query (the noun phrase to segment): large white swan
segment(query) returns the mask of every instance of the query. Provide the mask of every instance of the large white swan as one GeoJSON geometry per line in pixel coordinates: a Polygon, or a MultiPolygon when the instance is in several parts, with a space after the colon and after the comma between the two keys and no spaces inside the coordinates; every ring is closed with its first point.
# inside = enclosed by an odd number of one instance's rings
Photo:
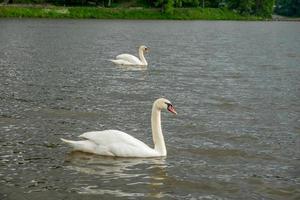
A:
{"type": "Polygon", "coordinates": [[[161,110],[165,109],[172,113],[177,114],[173,106],[169,100],[163,98],[159,98],[153,103],[151,120],[152,130],[152,135],[155,149],[151,148],[141,141],[133,137],[126,133],[116,130],[110,130],[87,132],[79,136],[85,140],[78,141],[74,141],[63,139],[60,140],[67,143],[74,148],[74,150],[108,156],[125,157],[157,157],[166,156],[167,154],[164,138],[161,127],[161,110]]]}
{"type": "Polygon", "coordinates": [[[115,60],[109,60],[116,64],[121,65],[128,65],[143,66],[147,66],[148,64],[144,56],[144,52],[148,52],[149,50],[150,49],[143,45],[139,47],[139,51],[138,52],[140,59],[135,56],[134,56],[130,54],[121,54],[117,56],[115,60]]]}

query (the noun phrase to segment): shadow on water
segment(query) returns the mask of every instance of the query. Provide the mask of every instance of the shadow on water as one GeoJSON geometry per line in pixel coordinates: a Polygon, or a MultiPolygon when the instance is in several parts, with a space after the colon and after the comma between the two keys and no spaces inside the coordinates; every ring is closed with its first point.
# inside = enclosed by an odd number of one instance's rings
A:
{"type": "Polygon", "coordinates": [[[117,197],[141,197],[143,196],[160,198],[166,195],[158,188],[163,185],[167,178],[166,163],[165,158],[126,158],[110,157],[97,155],[76,151],[72,151],[65,157],[65,164],[66,168],[80,174],[86,174],[95,177],[101,177],[101,181],[107,185],[100,185],[95,182],[95,185],[90,185],[74,189],[80,194],[105,194],[117,197]],[[134,192],[133,190],[129,191],[122,191],[124,190],[141,186],[142,185],[148,189],[147,193],[134,192]],[[124,187],[116,187],[116,189],[111,189],[110,184],[114,184],[114,182],[124,183],[124,187]],[[132,180],[129,183],[128,180],[132,180]]]}

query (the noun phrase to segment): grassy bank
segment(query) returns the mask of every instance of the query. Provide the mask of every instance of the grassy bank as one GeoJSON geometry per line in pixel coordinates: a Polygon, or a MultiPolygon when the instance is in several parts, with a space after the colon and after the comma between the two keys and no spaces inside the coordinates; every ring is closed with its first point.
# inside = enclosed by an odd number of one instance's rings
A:
{"type": "Polygon", "coordinates": [[[174,9],[174,14],[169,14],[161,13],[159,9],[133,8],[109,8],[87,7],[67,7],[45,6],[47,7],[39,6],[0,6],[0,17],[15,17],[22,18],[20,17],[33,18],[79,18],[112,19],[163,19],[186,20],[261,20],[261,18],[254,16],[243,16],[231,11],[226,9],[214,8],[188,8],[174,9]]]}

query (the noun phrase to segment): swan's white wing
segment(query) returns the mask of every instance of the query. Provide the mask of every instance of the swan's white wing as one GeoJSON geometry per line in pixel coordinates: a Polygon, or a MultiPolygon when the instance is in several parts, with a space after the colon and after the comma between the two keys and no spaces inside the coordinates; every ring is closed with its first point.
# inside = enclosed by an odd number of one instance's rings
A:
{"type": "Polygon", "coordinates": [[[118,60],[109,60],[112,62],[118,65],[133,65],[133,64],[125,60],[120,60],[122,59],[118,60]]]}
{"type": "Polygon", "coordinates": [[[142,61],[141,63],[140,59],[135,56],[128,54],[121,54],[116,57],[118,61],[119,60],[123,60],[128,62],[132,64],[133,65],[142,65],[142,61]]]}
{"type": "Polygon", "coordinates": [[[97,150],[96,148],[95,153],[103,155],[109,155],[125,157],[146,157],[157,156],[158,154],[155,150],[147,146],[146,144],[139,140],[123,132],[115,130],[107,130],[103,131],[98,131],[88,132],[78,136],[87,139],[97,145],[97,150]]]}
{"type": "Polygon", "coordinates": [[[116,143],[116,142],[120,143],[121,142],[131,144],[140,143],[144,145],[147,145],[145,144],[139,140],[124,132],[116,130],[105,130],[103,131],[93,131],[84,133],[79,136],[79,137],[87,139],[92,141],[99,145],[106,145],[112,143],[116,143]]]}

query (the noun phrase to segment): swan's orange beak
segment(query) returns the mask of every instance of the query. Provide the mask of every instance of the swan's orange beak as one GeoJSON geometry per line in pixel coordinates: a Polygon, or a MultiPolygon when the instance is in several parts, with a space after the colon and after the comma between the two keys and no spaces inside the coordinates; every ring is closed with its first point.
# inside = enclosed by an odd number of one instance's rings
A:
{"type": "Polygon", "coordinates": [[[177,113],[174,107],[172,107],[174,106],[170,104],[167,109],[168,111],[176,115],[177,115],[177,113]]]}

